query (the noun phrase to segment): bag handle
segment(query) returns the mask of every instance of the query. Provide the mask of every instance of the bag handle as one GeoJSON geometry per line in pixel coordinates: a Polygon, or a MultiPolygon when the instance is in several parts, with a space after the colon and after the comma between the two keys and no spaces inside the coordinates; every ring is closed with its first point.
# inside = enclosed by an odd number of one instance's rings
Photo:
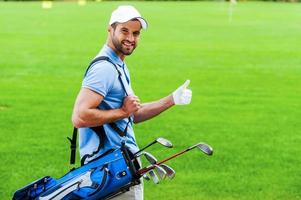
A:
{"type": "Polygon", "coordinates": [[[91,196],[92,196],[102,190],[107,182],[107,180],[109,173],[108,164],[103,166],[104,174],[102,180],[102,182],[100,184],[94,185],[95,191],[88,195],[91,196]]]}

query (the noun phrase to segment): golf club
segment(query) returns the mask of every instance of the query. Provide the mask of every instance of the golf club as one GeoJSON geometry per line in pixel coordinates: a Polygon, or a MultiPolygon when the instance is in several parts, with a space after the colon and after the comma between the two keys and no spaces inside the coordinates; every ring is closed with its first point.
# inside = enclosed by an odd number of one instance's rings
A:
{"type": "Polygon", "coordinates": [[[166,174],[166,175],[169,179],[173,179],[175,177],[175,173],[176,173],[174,169],[173,169],[169,166],[165,164],[161,164],[160,166],[165,170],[166,174]]]}
{"type": "Polygon", "coordinates": [[[154,168],[157,174],[161,180],[164,180],[166,178],[167,174],[167,173],[162,167],[157,165],[155,168],[154,168]]]}
{"type": "Polygon", "coordinates": [[[154,165],[149,166],[138,170],[137,174],[141,175],[149,171],[150,170],[154,169],[156,166],[157,165],[161,165],[163,163],[167,162],[167,161],[179,156],[197,147],[200,150],[207,155],[211,156],[213,153],[213,149],[207,144],[203,143],[199,143],[197,144],[192,146],[183,151],[169,157],[162,160],[163,161],[158,162],[154,165]]]}
{"type": "MultiPolygon", "coordinates": [[[[141,152],[139,155],[139,156],[144,155],[144,156],[149,163],[151,164],[155,164],[157,161],[157,159],[151,154],[147,152],[141,152]]],[[[132,161],[134,160],[133,158],[132,161]]]]}
{"type": "Polygon", "coordinates": [[[138,151],[134,154],[134,157],[137,157],[141,155],[139,154],[147,148],[151,146],[156,143],[158,143],[168,148],[172,148],[173,147],[172,143],[168,140],[164,138],[160,137],[156,139],[152,142],[138,151]]]}
{"type": "Polygon", "coordinates": [[[153,170],[151,170],[148,172],[154,183],[157,184],[159,183],[159,179],[157,175],[155,174],[153,170]]]}
{"type": "Polygon", "coordinates": [[[147,181],[151,180],[150,179],[150,177],[148,176],[149,175],[145,173],[142,177],[147,181]]]}
{"type": "Polygon", "coordinates": [[[157,159],[151,154],[147,152],[143,152],[142,155],[143,153],[145,157],[149,162],[151,164],[156,164],[157,163],[157,159]]]}
{"type": "MultiPolygon", "coordinates": [[[[165,179],[166,175],[167,177],[167,172],[161,167],[160,166],[156,166],[154,169],[156,173],[159,177],[161,180],[165,179]]],[[[157,159],[151,154],[147,152],[143,152],[140,154],[143,154],[150,164],[153,165],[157,163],[157,159]]]]}

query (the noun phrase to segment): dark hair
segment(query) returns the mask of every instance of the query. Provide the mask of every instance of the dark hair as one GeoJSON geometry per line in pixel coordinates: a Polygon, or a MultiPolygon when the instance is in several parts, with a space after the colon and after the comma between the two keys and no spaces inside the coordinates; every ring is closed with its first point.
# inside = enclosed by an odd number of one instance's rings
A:
{"type": "Polygon", "coordinates": [[[115,30],[117,26],[118,23],[116,22],[112,24],[111,23],[111,27],[115,30]]]}
{"type": "MultiPolygon", "coordinates": [[[[111,24],[111,27],[115,30],[117,26],[119,23],[120,22],[113,22],[115,23],[111,24]]],[[[140,21],[136,18],[134,18],[129,21],[140,21]]]]}

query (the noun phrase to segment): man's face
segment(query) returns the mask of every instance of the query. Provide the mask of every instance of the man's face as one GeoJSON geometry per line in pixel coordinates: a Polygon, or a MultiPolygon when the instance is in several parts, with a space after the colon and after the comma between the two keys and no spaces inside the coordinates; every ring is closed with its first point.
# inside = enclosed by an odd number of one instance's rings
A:
{"type": "Polygon", "coordinates": [[[115,28],[111,27],[110,30],[110,35],[111,41],[113,45],[118,56],[125,57],[123,56],[129,55],[133,52],[137,45],[140,37],[141,23],[137,20],[134,20],[123,23],[118,23],[115,27],[115,28]]]}

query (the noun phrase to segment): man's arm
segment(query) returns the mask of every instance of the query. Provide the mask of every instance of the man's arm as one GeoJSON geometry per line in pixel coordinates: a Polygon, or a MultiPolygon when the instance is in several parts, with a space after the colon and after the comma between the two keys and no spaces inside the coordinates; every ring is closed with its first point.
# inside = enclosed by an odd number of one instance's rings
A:
{"type": "Polygon", "coordinates": [[[79,93],[76,100],[72,116],[72,122],[74,126],[78,128],[83,127],[93,127],[102,125],[106,123],[110,123],[128,117],[135,112],[140,108],[140,104],[139,99],[135,96],[128,96],[124,99],[122,107],[118,109],[106,110],[100,110],[96,107],[103,101],[103,96],[91,90],[86,88],[82,88],[79,93]]]}
{"type": "Polygon", "coordinates": [[[157,101],[153,102],[146,103],[142,104],[140,109],[136,112],[134,114],[134,123],[137,123],[145,121],[154,117],[158,115],[162,112],[175,105],[173,99],[172,95],[167,96],[157,101]]]}
{"type": "Polygon", "coordinates": [[[190,82],[188,79],[185,83],[175,90],[172,94],[157,101],[148,103],[142,104],[140,109],[134,113],[134,122],[137,123],[145,121],[154,117],[158,115],[162,112],[166,110],[174,105],[185,105],[190,104],[192,95],[192,91],[188,89],[187,88],[190,82]]]}

